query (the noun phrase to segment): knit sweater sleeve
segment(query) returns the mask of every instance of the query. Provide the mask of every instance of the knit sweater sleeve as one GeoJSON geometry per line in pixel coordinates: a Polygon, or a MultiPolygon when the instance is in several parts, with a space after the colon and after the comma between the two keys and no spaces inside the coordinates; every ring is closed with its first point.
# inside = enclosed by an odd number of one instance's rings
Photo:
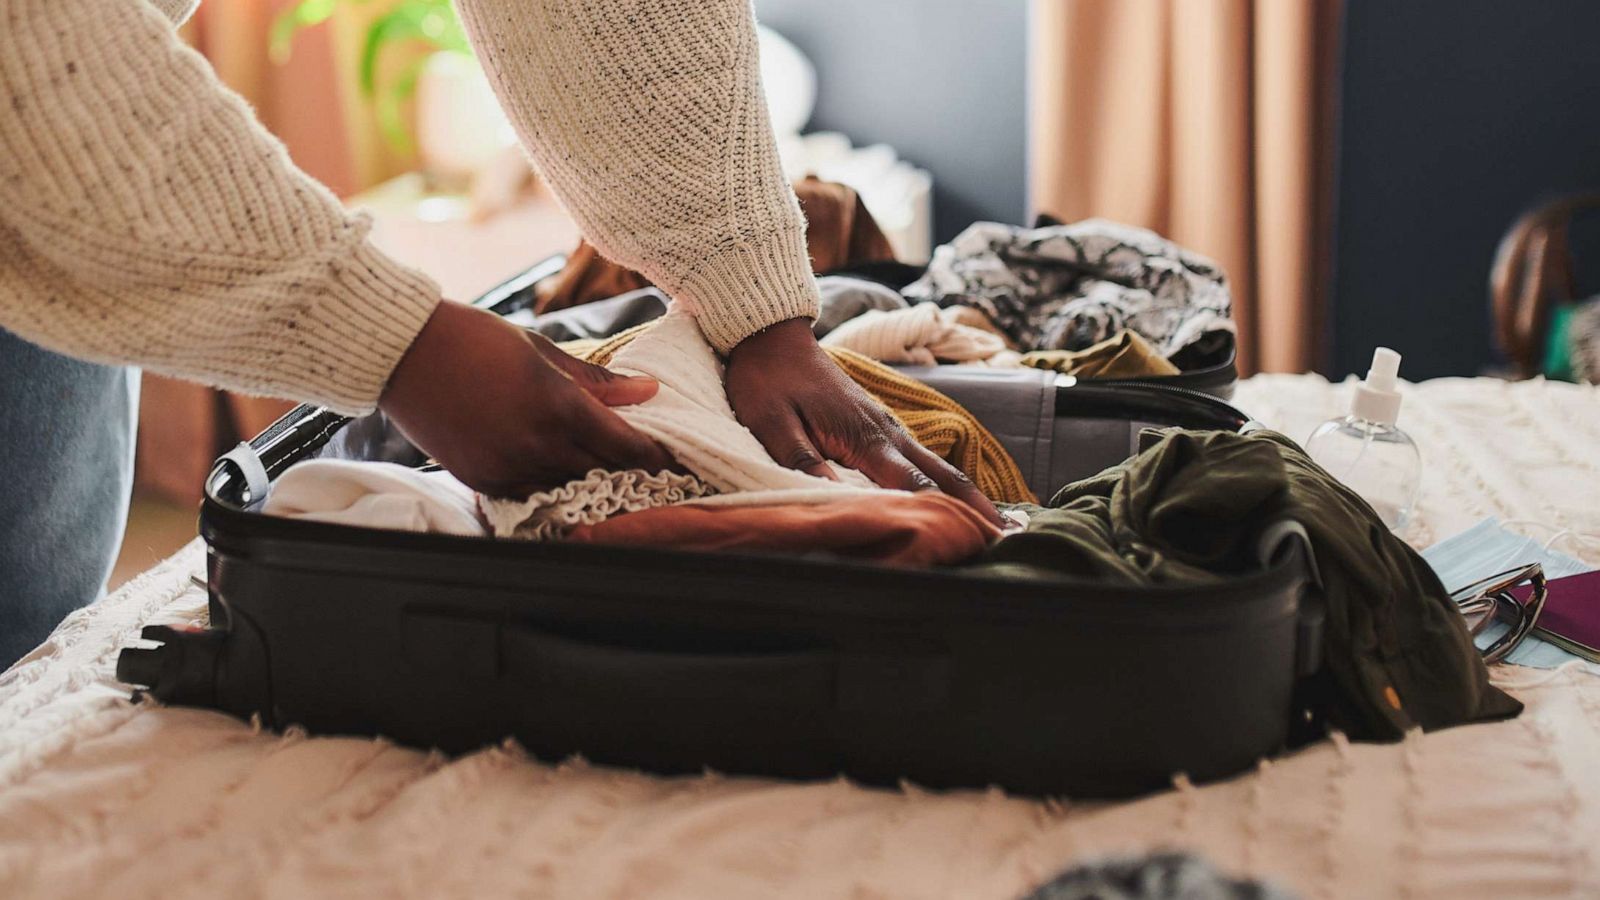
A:
{"type": "Polygon", "coordinates": [[[198,6],[200,0],[148,0],[176,25],[183,25],[193,13],[198,6]]]}
{"type": "Polygon", "coordinates": [[[99,362],[137,364],[155,371],[252,393],[297,398],[356,413],[374,406],[391,372],[440,299],[436,284],[380,254],[367,240],[368,220],[347,214],[331,193],[292,166],[282,145],[263,130],[242,100],[221,86],[204,60],[177,40],[172,20],[193,6],[180,0],[7,0],[0,35],[0,318],[0,325],[50,349],[99,362]]]}
{"type": "Polygon", "coordinates": [[[496,91],[541,174],[601,254],[638,271],[694,312],[704,335],[721,352],[776,321],[816,315],[817,291],[807,255],[802,214],[781,169],[759,77],[755,21],[749,0],[459,0],[463,21],[496,91]]]}

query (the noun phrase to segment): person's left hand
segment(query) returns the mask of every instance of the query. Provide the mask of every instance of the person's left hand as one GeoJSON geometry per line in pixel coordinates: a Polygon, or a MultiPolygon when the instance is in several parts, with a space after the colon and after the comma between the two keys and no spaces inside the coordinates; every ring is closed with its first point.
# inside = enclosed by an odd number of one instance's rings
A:
{"type": "Polygon", "coordinates": [[[754,434],[777,462],[815,476],[837,480],[828,460],[859,470],[881,486],[909,490],[939,489],[973,507],[995,522],[1003,522],[995,507],[964,474],[918,443],[890,414],[835,364],[819,345],[807,319],[791,319],[772,326],[740,342],[728,356],[725,377],[727,396],[737,417],[754,434]]]}

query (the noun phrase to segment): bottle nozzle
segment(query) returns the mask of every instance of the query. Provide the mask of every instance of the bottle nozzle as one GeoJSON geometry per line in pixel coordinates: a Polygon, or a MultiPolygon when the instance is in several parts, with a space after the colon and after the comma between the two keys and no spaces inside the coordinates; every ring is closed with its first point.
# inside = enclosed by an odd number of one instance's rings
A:
{"type": "Polygon", "coordinates": [[[1401,397],[1397,390],[1398,372],[1402,356],[1388,347],[1377,347],[1374,352],[1373,359],[1365,380],[1357,386],[1351,405],[1351,413],[1361,418],[1391,426],[1396,422],[1401,401],[1401,397]]]}
{"type": "Polygon", "coordinates": [[[1374,352],[1373,359],[1365,380],[1367,385],[1380,390],[1391,391],[1395,390],[1401,357],[1399,353],[1387,347],[1377,347],[1374,352]]]}

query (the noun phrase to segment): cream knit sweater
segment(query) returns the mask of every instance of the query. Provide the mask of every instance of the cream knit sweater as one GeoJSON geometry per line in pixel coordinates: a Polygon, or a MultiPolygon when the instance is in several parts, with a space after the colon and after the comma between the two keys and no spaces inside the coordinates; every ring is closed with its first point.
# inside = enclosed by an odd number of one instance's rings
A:
{"type": "MultiPolygon", "coordinates": [[[[44,346],[86,359],[123,363],[247,392],[299,398],[358,413],[374,406],[391,371],[440,299],[435,283],[378,252],[366,239],[370,224],[297,169],[247,108],[173,32],[196,0],[5,0],[0,21],[0,325],[44,346]]],[[[753,21],[747,3],[722,0],[588,4],[558,0],[460,0],[477,49],[535,160],[596,247],[651,278],[694,309],[707,338],[723,351],[766,325],[815,312],[800,215],[779,170],[756,74],[753,21]]]]}
{"type": "Polygon", "coordinates": [[[816,316],[818,294],[805,245],[804,222],[792,190],[783,176],[761,86],[752,0],[461,0],[457,7],[499,97],[543,175],[600,253],[635,269],[696,314],[702,331],[715,349],[724,353],[745,337],[780,320],[816,316]]]}

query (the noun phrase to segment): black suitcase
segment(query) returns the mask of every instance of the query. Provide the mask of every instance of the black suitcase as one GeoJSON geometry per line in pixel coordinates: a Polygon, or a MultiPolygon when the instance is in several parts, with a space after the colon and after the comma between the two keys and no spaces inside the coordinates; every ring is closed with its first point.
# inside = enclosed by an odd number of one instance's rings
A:
{"type": "MultiPolygon", "coordinates": [[[[164,702],[207,707],[318,733],[380,734],[407,744],[464,752],[510,736],[545,759],[581,753],[593,761],[666,773],[718,771],[800,778],[846,775],[871,784],[907,779],[931,787],[999,786],[1017,792],[1109,798],[1159,789],[1180,771],[1199,781],[1230,775],[1283,748],[1299,718],[1296,685],[1319,669],[1320,615],[1305,535],[1290,521],[1267,529],[1260,539],[1260,572],[1202,588],[1138,588],[1068,580],[1024,580],[952,570],[916,571],[823,559],[518,542],[377,530],[263,516],[256,511],[271,479],[298,460],[324,455],[419,464],[422,456],[378,414],[354,420],[302,406],[219,461],[207,481],[200,528],[208,547],[209,629],[145,628],[146,645],[122,651],[117,676],[164,702]]],[[[1144,425],[1242,429],[1247,419],[1215,397],[1167,386],[1035,381],[1025,384],[928,371],[923,375],[991,425],[999,397],[1026,415],[1036,406],[1047,434],[997,430],[1036,489],[1092,473],[1127,456],[1144,425]]],[[[519,306],[530,284],[560,267],[549,261],[478,301],[504,313],[519,306]]]]}

